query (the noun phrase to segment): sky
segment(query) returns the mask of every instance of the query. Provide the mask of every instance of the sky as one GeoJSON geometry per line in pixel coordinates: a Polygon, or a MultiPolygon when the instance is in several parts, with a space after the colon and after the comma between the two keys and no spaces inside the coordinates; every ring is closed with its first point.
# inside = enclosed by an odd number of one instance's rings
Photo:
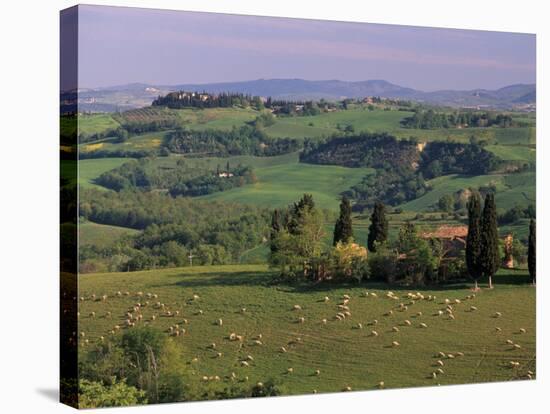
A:
{"type": "Polygon", "coordinates": [[[517,83],[535,83],[536,52],[535,35],[511,33],[297,19],[263,17],[101,6],[79,6],[78,74],[80,87],[104,87],[139,82],[157,85],[226,82],[276,78],[298,78],[312,80],[337,79],[347,81],[382,79],[403,86],[426,91],[445,89],[494,89],[517,83]]]}

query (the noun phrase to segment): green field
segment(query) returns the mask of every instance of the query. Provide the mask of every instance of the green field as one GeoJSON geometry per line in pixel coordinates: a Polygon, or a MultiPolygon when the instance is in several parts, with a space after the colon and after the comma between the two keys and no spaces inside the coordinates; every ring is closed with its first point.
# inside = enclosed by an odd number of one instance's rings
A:
{"type": "Polygon", "coordinates": [[[79,179],[78,177],[79,184],[85,188],[93,188],[104,189],[104,188],[93,183],[94,178],[95,179],[105,172],[118,167],[124,163],[131,160],[127,158],[102,158],[96,159],[79,160],[79,179]]]}
{"type": "Polygon", "coordinates": [[[367,168],[348,168],[336,166],[325,166],[302,164],[296,162],[256,169],[255,171],[258,178],[258,183],[201,197],[203,199],[229,201],[262,205],[268,207],[284,207],[300,198],[305,193],[311,193],[317,205],[323,208],[337,210],[339,203],[340,193],[360,181],[362,177],[373,171],[367,168]]]}
{"type": "Polygon", "coordinates": [[[472,293],[466,285],[445,289],[420,291],[425,296],[436,295],[436,301],[418,300],[413,304],[406,296],[409,290],[397,288],[394,292],[400,300],[389,299],[383,286],[372,284],[333,287],[321,286],[307,288],[268,284],[271,274],[264,266],[253,265],[183,268],[131,273],[89,274],[80,276],[79,293],[85,300],[80,302],[79,331],[84,332],[90,343],[83,346],[84,353],[104,336],[108,342],[113,325],[123,325],[126,311],[137,301],[144,302],[135,292],[155,293],[168,310],[181,312],[178,317],[166,317],[151,305],[142,308],[143,324],[165,331],[177,322],[187,333],[174,339],[181,348],[188,365],[188,383],[199,388],[221,389],[227,386],[233,371],[237,380],[252,384],[272,378],[279,381],[287,394],[342,391],[348,386],[353,390],[375,389],[382,380],[386,388],[502,381],[524,378],[529,370],[536,372],[535,346],[535,289],[527,283],[528,277],[523,271],[505,271],[496,277],[494,290],[481,290],[474,299],[464,299],[472,293]],[[352,296],[349,305],[351,316],[342,321],[334,319],[344,294],[352,296]],[[446,298],[452,301],[459,299],[462,303],[452,305],[455,320],[436,315],[445,305],[446,298]],[[105,302],[89,300],[92,294],[109,296],[105,302]],[[228,340],[230,333],[244,336],[242,342],[228,340]],[[130,296],[116,297],[114,292],[130,290],[130,296]],[[253,356],[248,367],[240,365],[247,355],[253,356]],[[202,378],[216,375],[222,380],[205,382],[202,378]],[[365,290],[377,293],[378,297],[363,297],[365,290]],[[408,303],[408,310],[399,311],[400,302],[408,303]],[[508,339],[521,346],[518,350],[506,343],[508,339]],[[511,368],[510,361],[520,362],[519,368],[511,368]],[[443,371],[434,379],[431,374],[439,368],[443,371]],[[261,334],[261,346],[253,342],[261,334]],[[293,305],[300,305],[303,310],[293,311],[293,305]],[[211,343],[216,343],[216,350],[208,349],[211,343]],[[215,325],[220,317],[224,326],[215,325]],[[411,327],[404,324],[405,319],[411,321],[411,327]],[[494,317],[496,312],[502,312],[501,318],[494,317]],[[305,323],[296,322],[303,315],[305,323]],[[379,321],[376,326],[370,325],[375,319],[379,321]],[[154,322],[150,321],[152,315],[158,316],[154,322]],[[392,346],[393,341],[399,342],[400,346],[392,346]],[[201,299],[192,300],[194,293],[201,299]],[[395,325],[400,332],[391,331],[395,325]],[[446,357],[437,356],[442,351],[446,357]],[[393,315],[385,316],[392,309],[393,315]]]}
{"type": "Polygon", "coordinates": [[[106,248],[112,246],[121,237],[128,235],[134,235],[139,234],[138,230],[114,226],[98,224],[90,222],[85,222],[83,223],[79,223],[78,229],[79,245],[81,246],[92,245],[101,248],[106,248]]]}
{"type": "Polygon", "coordinates": [[[89,115],[80,115],[78,119],[78,129],[80,134],[85,134],[89,135],[116,129],[121,125],[114,118],[112,114],[91,114],[89,115]]]}

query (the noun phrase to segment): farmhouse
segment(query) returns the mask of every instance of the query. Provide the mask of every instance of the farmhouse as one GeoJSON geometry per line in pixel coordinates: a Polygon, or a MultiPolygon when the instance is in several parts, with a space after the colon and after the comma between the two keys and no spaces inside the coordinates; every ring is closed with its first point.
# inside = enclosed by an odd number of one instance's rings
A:
{"type": "Polygon", "coordinates": [[[225,178],[229,178],[234,176],[234,174],[230,172],[219,172],[218,175],[218,177],[225,178]]]}

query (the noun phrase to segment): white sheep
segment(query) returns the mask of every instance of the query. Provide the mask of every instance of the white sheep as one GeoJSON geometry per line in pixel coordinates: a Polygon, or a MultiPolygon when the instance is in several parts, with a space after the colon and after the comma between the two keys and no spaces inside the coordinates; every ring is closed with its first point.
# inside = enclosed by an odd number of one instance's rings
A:
{"type": "Polygon", "coordinates": [[[285,347],[283,345],[280,349],[280,350],[282,353],[286,353],[287,351],[285,347]]]}
{"type": "Polygon", "coordinates": [[[525,328],[521,328],[520,327],[519,332],[523,334],[524,333],[526,333],[526,329],[525,328]]]}
{"type": "Polygon", "coordinates": [[[327,324],[327,320],[325,317],[323,320],[322,318],[322,323],[325,324],[327,324]]]}
{"type": "Polygon", "coordinates": [[[470,309],[470,311],[476,311],[479,309],[475,306],[471,306],[470,309]]]}
{"type": "Polygon", "coordinates": [[[324,297],[324,302],[329,302],[330,300],[331,299],[327,296],[324,297]]]}
{"type": "Polygon", "coordinates": [[[422,328],[428,328],[428,325],[425,323],[421,323],[418,325],[422,328]]]}
{"type": "Polygon", "coordinates": [[[410,320],[405,320],[404,323],[405,325],[410,326],[412,324],[410,320]]]}
{"type": "Polygon", "coordinates": [[[217,325],[219,326],[223,326],[223,321],[221,318],[217,320],[217,325]]]}
{"type": "Polygon", "coordinates": [[[395,332],[399,332],[399,328],[395,326],[393,328],[392,326],[392,331],[395,332]]]}
{"type": "Polygon", "coordinates": [[[287,369],[287,373],[291,374],[292,372],[293,374],[293,368],[291,367],[287,369]]]}
{"type": "Polygon", "coordinates": [[[305,322],[305,318],[304,317],[300,317],[298,320],[299,323],[304,323],[305,322]]]}
{"type": "Polygon", "coordinates": [[[393,341],[392,344],[393,347],[397,347],[400,346],[400,343],[396,341],[393,341]]]}

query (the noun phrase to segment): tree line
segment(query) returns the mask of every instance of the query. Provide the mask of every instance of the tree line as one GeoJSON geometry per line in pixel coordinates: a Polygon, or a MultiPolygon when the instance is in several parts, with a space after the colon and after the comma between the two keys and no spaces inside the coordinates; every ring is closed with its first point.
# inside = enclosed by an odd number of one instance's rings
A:
{"type": "Polygon", "coordinates": [[[510,115],[488,111],[481,112],[477,111],[437,112],[431,109],[427,110],[420,109],[415,111],[412,116],[404,118],[401,122],[403,127],[417,129],[459,128],[474,127],[490,127],[495,126],[505,128],[514,127],[523,125],[514,120],[510,115]]]}
{"type": "MultiPolygon", "coordinates": [[[[376,201],[371,216],[366,249],[354,242],[351,202],[344,195],[340,204],[340,213],[335,223],[332,247],[323,247],[323,224],[311,195],[306,194],[298,201],[284,210],[275,209],[272,214],[270,238],[270,265],[279,268],[281,279],[296,281],[352,281],[371,280],[418,285],[445,283],[453,281],[473,280],[477,289],[479,277],[487,278],[490,288],[495,274],[502,264],[496,209],[494,194],[487,194],[482,210],[480,195],[474,192],[468,204],[468,234],[465,247],[456,251],[449,257],[442,240],[422,235],[412,221],[405,222],[399,230],[396,240],[390,240],[388,236],[388,222],[384,204],[376,201]]],[[[528,266],[533,283],[536,278],[536,246],[535,223],[532,219],[529,227],[528,266]]]]}

